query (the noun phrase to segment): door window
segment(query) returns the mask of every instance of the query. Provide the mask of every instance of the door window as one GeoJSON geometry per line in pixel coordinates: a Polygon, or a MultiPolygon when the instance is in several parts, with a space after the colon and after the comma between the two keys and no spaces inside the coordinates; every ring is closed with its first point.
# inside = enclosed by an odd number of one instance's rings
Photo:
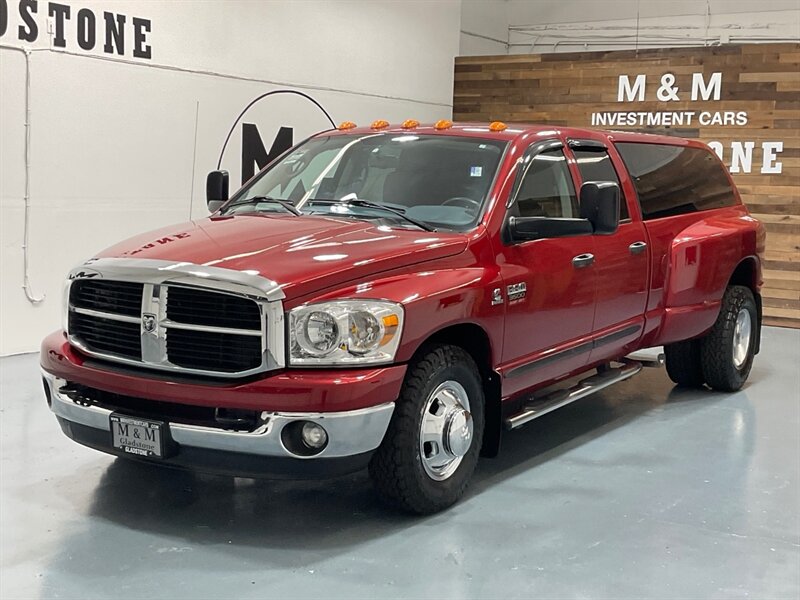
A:
{"type": "Polygon", "coordinates": [[[534,156],[528,164],[517,192],[515,202],[511,209],[513,216],[524,217],[579,218],[579,210],[574,185],[563,152],[561,148],[544,151],[534,156]]]}
{"type": "Polygon", "coordinates": [[[737,199],[724,166],[710,149],[663,144],[631,143],[616,143],[618,150],[633,180],[644,220],[653,219],[737,205],[737,199]]]}

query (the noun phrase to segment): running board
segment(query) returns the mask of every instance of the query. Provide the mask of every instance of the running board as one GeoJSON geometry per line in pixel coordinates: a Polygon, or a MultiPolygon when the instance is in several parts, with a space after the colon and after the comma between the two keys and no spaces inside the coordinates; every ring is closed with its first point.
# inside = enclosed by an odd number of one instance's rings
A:
{"type": "Polygon", "coordinates": [[[625,357],[627,360],[639,362],[641,363],[643,367],[659,368],[664,366],[665,362],[665,356],[663,352],[658,352],[658,349],[646,349],[631,353],[625,357]]]}
{"type": "Polygon", "coordinates": [[[623,366],[599,370],[597,374],[580,381],[572,388],[555,391],[540,399],[536,399],[531,403],[525,405],[522,411],[505,419],[504,426],[508,429],[515,429],[530,421],[575,401],[636,375],[644,367],[641,362],[623,359],[623,366]]]}

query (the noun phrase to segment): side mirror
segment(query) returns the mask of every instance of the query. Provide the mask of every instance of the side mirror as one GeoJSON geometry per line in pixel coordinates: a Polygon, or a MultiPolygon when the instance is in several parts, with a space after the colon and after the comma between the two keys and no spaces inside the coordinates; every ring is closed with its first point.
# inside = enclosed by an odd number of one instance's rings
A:
{"type": "Polygon", "coordinates": [[[615,233],[618,229],[620,218],[620,195],[619,186],[613,182],[587,182],[582,185],[580,192],[580,211],[581,217],[591,222],[596,235],[607,235],[615,233]]]}
{"type": "Polygon", "coordinates": [[[523,241],[550,238],[590,235],[594,232],[592,225],[587,219],[579,218],[518,217],[511,217],[508,222],[509,233],[512,241],[523,241]]]}
{"type": "Polygon", "coordinates": [[[218,171],[211,171],[207,176],[206,187],[207,205],[210,212],[214,212],[220,208],[229,198],[229,173],[226,171],[218,171]]]}

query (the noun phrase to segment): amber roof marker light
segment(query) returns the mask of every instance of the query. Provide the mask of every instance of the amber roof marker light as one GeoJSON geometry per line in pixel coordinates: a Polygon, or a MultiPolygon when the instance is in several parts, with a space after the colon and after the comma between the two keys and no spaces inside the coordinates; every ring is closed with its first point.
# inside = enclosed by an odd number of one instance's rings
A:
{"type": "Polygon", "coordinates": [[[438,121],[434,124],[434,129],[439,130],[443,130],[451,128],[453,126],[453,122],[449,120],[443,119],[438,121]]]}
{"type": "Polygon", "coordinates": [[[357,127],[357,124],[351,121],[344,121],[336,128],[339,130],[348,130],[353,129],[357,127]]]}
{"type": "Polygon", "coordinates": [[[418,121],[414,119],[407,119],[402,123],[401,127],[404,129],[411,129],[415,128],[419,126],[419,121],[418,121]]]}
{"type": "Polygon", "coordinates": [[[389,122],[385,120],[375,120],[371,125],[371,129],[377,130],[384,129],[389,127],[389,122]]]}
{"type": "Polygon", "coordinates": [[[499,132],[503,131],[507,129],[507,125],[504,123],[499,121],[495,121],[491,123],[490,122],[489,129],[490,131],[495,132],[499,132]]]}

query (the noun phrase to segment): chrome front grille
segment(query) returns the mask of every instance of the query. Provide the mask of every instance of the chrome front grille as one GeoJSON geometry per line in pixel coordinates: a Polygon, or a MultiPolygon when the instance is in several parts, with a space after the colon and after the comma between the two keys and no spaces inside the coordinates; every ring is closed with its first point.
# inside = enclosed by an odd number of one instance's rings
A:
{"type": "Polygon", "coordinates": [[[150,368],[224,377],[243,376],[284,366],[282,293],[274,283],[255,275],[211,267],[161,261],[129,259],[100,259],[72,272],[69,284],[66,326],[70,342],[87,354],[109,360],[150,368]]]}
{"type": "Polygon", "coordinates": [[[97,351],[116,355],[136,360],[141,360],[141,336],[139,323],[134,323],[71,311],[69,317],[69,330],[74,337],[81,340],[86,347],[97,351]]]}
{"type": "Polygon", "coordinates": [[[260,314],[257,303],[247,298],[192,288],[180,287],[169,287],[166,314],[169,321],[191,324],[238,329],[261,330],[260,314]]]}
{"type": "Polygon", "coordinates": [[[167,355],[171,363],[182,367],[207,370],[213,370],[233,373],[257,368],[261,363],[261,341],[260,337],[218,332],[196,331],[177,329],[168,329],[166,336],[167,355]]]}
{"type": "Polygon", "coordinates": [[[80,285],[71,288],[70,297],[71,304],[76,307],[137,317],[140,317],[141,310],[143,287],[143,283],[116,281],[96,280],[88,279],[82,281],[80,285]]]}

